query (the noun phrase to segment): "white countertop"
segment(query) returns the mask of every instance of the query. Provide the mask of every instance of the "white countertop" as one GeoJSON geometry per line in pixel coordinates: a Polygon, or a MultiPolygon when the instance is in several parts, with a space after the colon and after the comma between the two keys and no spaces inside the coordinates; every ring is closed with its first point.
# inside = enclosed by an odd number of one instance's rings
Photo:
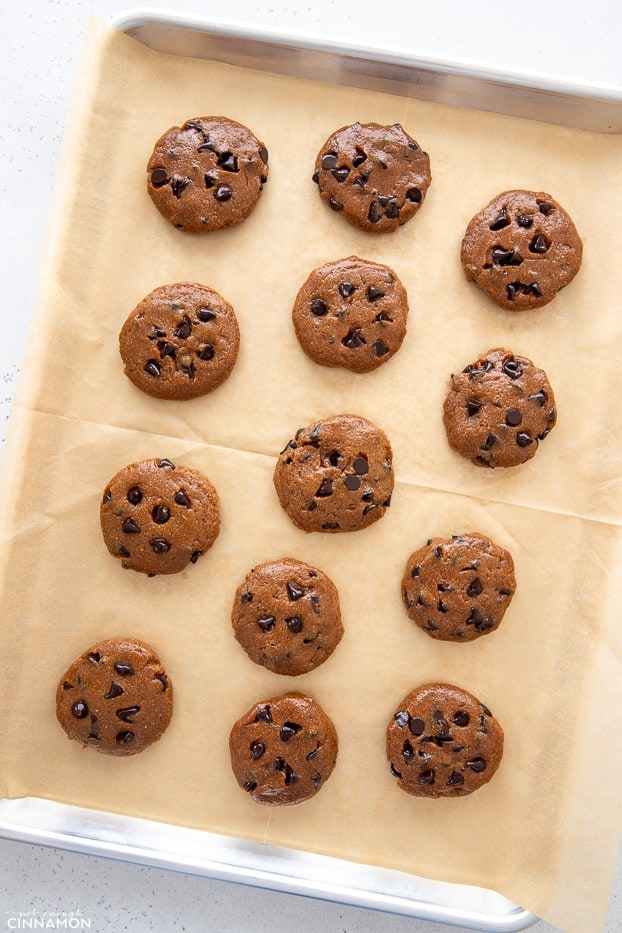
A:
{"type": "MultiPolygon", "coordinates": [[[[522,0],[513,4],[435,0],[424,5],[412,0],[302,0],[296,3],[285,0],[239,0],[232,6],[207,0],[181,0],[180,11],[356,43],[389,46],[434,59],[475,61],[495,70],[525,72],[601,86],[622,87],[622,57],[620,53],[622,10],[618,0],[593,0],[588,4],[574,0],[522,0]]],[[[218,931],[222,933],[283,933],[292,931],[350,933],[442,933],[456,928],[350,907],[0,839],[0,930],[16,928],[14,918],[34,912],[39,916],[83,916],[94,933],[160,931],[218,931]]],[[[0,136],[3,170],[0,174],[4,222],[0,233],[3,261],[2,339],[0,343],[0,438],[3,442],[32,306],[52,184],[82,37],[90,13],[106,21],[132,7],[120,0],[0,0],[0,136]]],[[[622,864],[619,860],[605,932],[622,932],[622,864]]],[[[553,928],[541,921],[533,927],[534,933],[551,933],[553,928]]],[[[153,0],[152,9],[170,9],[174,4],[153,0]]]]}

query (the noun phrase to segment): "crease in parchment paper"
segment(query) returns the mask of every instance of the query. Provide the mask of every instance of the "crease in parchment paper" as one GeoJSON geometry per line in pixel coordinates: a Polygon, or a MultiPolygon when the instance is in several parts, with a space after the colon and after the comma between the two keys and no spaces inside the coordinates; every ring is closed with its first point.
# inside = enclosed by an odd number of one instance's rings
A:
{"type": "Polygon", "coordinates": [[[0,790],[6,796],[37,796],[494,889],[571,933],[595,933],[602,925],[622,819],[615,789],[621,753],[610,734],[622,702],[619,636],[621,505],[618,361],[622,324],[617,306],[622,274],[603,219],[620,212],[620,139],[364,91],[313,82],[154,53],[94,20],[87,40],[61,159],[37,301],[5,455],[0,570],[3,604],[0,650],[10,676],[1,682],[0,790]],[[350,535],[304,535],[279,508],[271,479],[277,454],[298,427],[340,411],[359,413],[382,426],[393,444],[397,487],[391,509],[373,527],[350,535]],[[548,307],[531,315],[501,312],[463,278],[459,244],[468,219],[498,192],[516,186],[548,191],[570,211],[585,242],[584,264],[578,276],[548,307]],[[243,224],[205,237],[185,236],[161,219],[145,192],[145,166],[154,142],[167,127],[195,116],[221,113],[248,125],[270,148],[270,179],[255,210],[243,224]],[[155,286],[173,281],[203,281],[232,302],[241,327],[240,355],[229,380],[208,397],[181,404],[149,399],[125,379],[118,351],[118,332],[131,309],[155,286]],[[222,531],[211,550],[181,575],[149,579],[122,569],[103,546],[98,505],[107,480],[128,461],[161,455],[204,471],[219,491],[222,531]],[[128,760],[108,759],[67,740],[54,717],[55,686],[70,662],[93,642],[125,633],[143,639],[157,650],[175,686],[174,720],[160,742],[128,760]],[[504,759],[493,781],[471,797],[421,801],[398,791],[383,752],[386,725],[405,693],[429,679],[463,685],[491,707],[506,732],[504,759]],[[410,307],[408,335],[394,359],[366,376],[315,366],[299,349],[291,323],[291,305],[308,272],[324,262],[354,254],[391,265],[407,287],[410,307]],[[533,460],[513,471],[481,471],[449,450],[440,415],[451,374],[494,346],[507,346],[545,368],[556,393],[559,421],[533,460]],[[287,554],[326,570],[339,588],[345,634],[334,655],[320,668],[299,678],[279,677],[251,663],[231,634],[230,613],[234,591],[252,565],[287,554]],[[418,216],[390,237],[368,237],[323,206],[310,179],[316,151],[335,128],[356,121],[401,122],[431,156],[433,183],[418,216]],[[467,645],[437,643],[410,623],[401,602],[400,583],[406,559],[429,538],[478,530],[512,551],[518,591],[498,631],[467,645]],[[238,789],[227,761],[230,725],[255,702],[289,690],[310,692],[333,718],[341,741],[336,770],[319,794],[303,805],[266,811],[238,789]]]}

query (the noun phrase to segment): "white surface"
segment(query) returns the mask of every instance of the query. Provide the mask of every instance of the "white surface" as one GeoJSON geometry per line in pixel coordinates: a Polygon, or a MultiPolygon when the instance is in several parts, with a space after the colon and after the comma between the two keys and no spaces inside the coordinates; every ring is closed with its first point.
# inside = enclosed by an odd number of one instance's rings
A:
{"type": "MultiPolygon", "coordinates": [[[[456,0],[432,0],[424,5],[416,0],[299,0],[299,5],[278,0],[237,0],[232,6],[208,0],[180,0],[180,11],[357,42],[389,45],[431,57],[475,60],[493,68],[533,72],[602,85],[622,86],[620,43],[622,8],[617,0],[522,0],[511,4],[456,0]]],[[[300,929],[308,933],[444,933],[455,928],[157,870],[0,840],[0,930],[15,928],[18,916],[88,918],[93,933],[160,931],[221,931],[225,933],[282,933],[300,929]]],[[[2,263],[2,339],[0,343],[0,437],[3,441],[35,290],[50,193],[82,36],[90,13],[107,20],[133,6],[125,0],[0,0],[0,186],[3,222],[0,231],[2,263]]],[[[619,863],[605,932],[622,932],[622,867],[619,863]]],[[[542,921],[532,928],[535,933],[550,933],[554,929],[542,921]]],[[[152,0],[151,7],[165,10],[175,4],[152,0]]]]}

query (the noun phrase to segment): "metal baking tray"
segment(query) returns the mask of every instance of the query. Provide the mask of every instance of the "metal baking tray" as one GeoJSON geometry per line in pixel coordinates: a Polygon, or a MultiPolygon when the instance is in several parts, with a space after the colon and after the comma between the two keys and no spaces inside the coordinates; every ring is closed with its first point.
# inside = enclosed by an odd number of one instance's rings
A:
{"type": "MultiPolygon", "coordinates": [[[[39,798],[0,799],[0,835],[8,838],[159,867],[423,919],[438,921],[493,933],[521,930],[536,922],[536,917],[496,892],[472,886],[457,885],[306,852],[269,846],[198,830],[65,805],[39,798]]],[[[113,26],[154,50],[179,56],[202,58],[264,71],[397,94],[465,108],[486,110],[606,133],[622,133],[622,95],[618,89],[582,85],[524,74],[498,73],[460,63],[412,57],[397,50],[332,43],[318,38],[146,9],[130,11],[112,21],[113,26]]]]}

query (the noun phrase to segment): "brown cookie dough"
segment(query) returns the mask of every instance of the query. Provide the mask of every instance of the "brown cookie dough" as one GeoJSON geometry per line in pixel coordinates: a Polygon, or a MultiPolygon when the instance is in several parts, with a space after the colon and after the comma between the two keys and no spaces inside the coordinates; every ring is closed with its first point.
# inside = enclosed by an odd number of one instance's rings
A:
{"type": "Polygon", "coordinates": [[[268,178],[268,150],[248,128],[226,117],[210,116],[187,120],[182,127],[173,126],[158,140],[147,166],[147,191],[160,212],[174,226],[187,232],[203,233],[237,224],[246,218],[253,209],[268,178]]]}
{"type": "Polygon", "coordinates": [[[580,267],[582,258],[582,242],[569,215],[548,193],[514,190],[500,194],[472,219],[468,225],[461,247],[461,260],[467,280],[475,282],[495,303],[508,310],[521,311],[546,305],[573,279],[580,267]]]}
{"type": "Polygon", "coordinates": [[[499,766],[503,753],[504,735],[501,727],[488,708],[466,690],[444,683],[431,683],[422,686],[408,694],[399,706],[387,727],[387,755],[392,773],[398,780],[398,786],[411,795],[421,797],[449,797],[462,796],[473,792],[491,779],[499,766]]]}
{"type": "Polygon", "coordinates": [[[450,446],[477,465],[491,467],[511,467],[527,461],[535,455],[539,442],[546,438],[556,422],[556,409],[554,395],[545,372],[537,367],[527,358],[515,355],[502,347],[490,351],[459,373],[451,376],[451,389],[444,402],[444,421],[450,446]]]}
{"type": "Polygon", "coordinates": [[[105,640],[94,645],[72,664],[60,680],[56,694],[56,713],[59,723],[71,739],[109,755],[122,756],[136,755],[161,738],[171,719],[173,704],[172,684],[153,649],[141,641],[124,637],[105,640]]]}
{"type": "Polygon", "coordinates": [[[499,625],[510,602],[516,587],[513,561],[510,553],[480,533],[465,533],[448,539],[434,538],[412,554],[408,560],[402,582],[402,596],[409,618],[433,638],[452,641],[470,641],[495,630],[499,625]]]}
{"type": "Polygon", "coordinates": [[[334,725],[318,703],[309,697],[298,693],[292,693],[257,703],[234,724],[230,734],[230,749],[232,769],[239,784],[256,802],[273,806],[299,803],[315,795],[329,778],[335,766],[338,748],[338,740],[334,725]]]}
{"type": "Polygon", "coordinates": [[[319,364],[334,367],[338,366],[361,373],[373,370],[392,357],[400,347],[406,334],[408,310],[407,293],[395,272],[386,266],[352,256],[346,259],[328,263],[313,271],[298,293],[292,314],[295,331],[302,348],[309,357],[319,364]]]}
{"type": "Polygon", "coordinates": [[[110,553],[121,560],[122,566],[150,575],[176,573],[193,563],[212,546],[219,532],[219,506],[217,493],[211,483],[197,471],[183,466],[176,467],[169,459],[152,459],[133,463],[123,468],[111,479],[104,492],[100,510],[100,517],[103,537],[110,553]]]}
{"type": "Polygon", "coordinates": [[[237,589],[231,615],[235,637],[253,661],[277,673],[295,676],[311,671],[323,663],[333,652],[343,635],[338,593],[332,581],[321,571],[295,559],[284,558],[262,564],[252,569],[237,589]]]}
{"type": "Polygon", "coordinates": [[[299,429],[280,454],[274,473],[274,482],[280,503],[296,526],[305,531],[343,532],[360,530],[380,519],[390,504],[394,481],[391,446],[384,432],[374,424],[357,415],[341,414],[299,429]]]}
{"type": "Polygon", "coordinates": [[[128,378],[142,391],[157,398],[178,400],[198,397],[212,391],[228,378],[237,359],[239,347],[239,328],[233,308],[215,291],[203,285],[185,282],[158,287],[143,299],[127,318],[119,337],[119,348],[128,378]]]}
{"type": "Polygon", "coordinates": [[[341,212],[350,223],[368,232],[380,233],[393,231],[414,216],[424,199],[431,180],[429,157],[399,124],[384,126],[374,123],[364,124],[356,123],[337,130],[326,140],[316,159],[313,181],[317,183],[321,197],[334,211],[341,212]]]}

